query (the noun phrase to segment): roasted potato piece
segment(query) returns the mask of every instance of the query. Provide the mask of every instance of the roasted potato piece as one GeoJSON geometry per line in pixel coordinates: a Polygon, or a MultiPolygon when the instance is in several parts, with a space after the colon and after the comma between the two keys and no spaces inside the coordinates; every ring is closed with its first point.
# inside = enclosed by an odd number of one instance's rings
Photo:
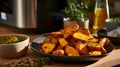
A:
{"type": "Polygon", "coordinates": [[[94,38],[89,38],[88,41],[97,43],[99,40],[100,39],[94,38]]]}
{"type": "Polygon", "coordinates": [[[52,36],[48,36],[43,42],[44,43],[50,43],[57,44],[58,42],[57,38],[56,38],[52,36]]]}
{"type": "Polygon", "coordinates": [[[104,47],[97,43],[91,42],[89,42],[88,44],[87,42],[87,46],[89,51],[100,51],[102,53],[106,53],[106,51],[104,47]]]}
{"type": "Polygon", "coordinates": [[[76,47],[75,47],[77,51],[78,51],[80,55],[87,55],[88,54],[88,50],[87,49],[86,44],[81,43],[81,41],[79,41],[76,43],[76,47]]]}
{"type": "Polygon", "coordinates": [[[89,55],[100,55],[103,54],[99,51],[91,51],[90,50],[89,55]]]}
{"type": "Polygon", "coordinates": [[[99,42],[99,44],[103,46],[104,47],[108,45],[109,45],[110,41],[108,38],[104,37],[105,38],[101,38],[99,42]]]}
{"type": "Polygon", "coordinates": [[[52,43],[57,44],[58,42],[58,38],[64,37],[62,36],[64,35],[60,32],[51,32],[49,36],[47,36],[43,42],[44,43],[52,43]]]}
{"type": "Polygon", "coordinates": [[[79,56],[79,52],[74,48],[71,46],[65,46],[65,52],[67,55],[68,56],[79,56]]]}
{"type": "Polygon", "coordinates": [[[52,37],[50,43],[57,44],[58,44],[58,39],[53,37],[53,39],[52,37]]]}
{"type": "Polygon", "coordinates": [[[51,41],[52,36],[48,35],[50,36],[47,36],[43,42],[44,43],[50,43],[51,41]]]}
{"type": "Polygon", "coordinates": [[[79,28],[78,31],[84,34],[89,35],[90,34],[90,30],[85,28],[79,28]]]}
{"type": "Polygon", "coordinates": [[[92,38],[94,38],[94,36],[90,34],[89,35],[89,39],[92,38]]]}
{"type": "Polygon", "coordinates": [[[56,46],[56,51],[58,49],[62,49],[62,48],[59,43],[57,47],[56,46]]]}
{"type": "Polygon", "coordinates": [[[79,39],[83,41],[87,41],[89,38],[89,36],[81,33],[82,32],[75,32],[73,35],[74,38],[79,39]]]}
{"type": "Polygon", "coordinates": [[[64,50],[62,49],[58,49],[54,51],[51,53],[54,55],[64,55],[64,50]]]}
{"type": "Polygon", "coordinates": [[[62,32],[64,34],[64,38],[66,38],[74,32],[78,30],[79,26],[77,23],[73,23],[63,29],[59,31],[62,32]]]}
{"type": "Polygon", "coordinates": [[[77,41],[81,41],[80,40],[73,37],[74,36],[69,36],[69,37],[65,39],[68,41],[69,45],[75,47],[77,41]]]}
{"type": "Polygon", "coordinates": [[[46,54],[48,54],[52,52],[56,46],[56,44],[50,43],[43,43],[41,46],[42,51],[46,54]]]}
{"type": "Polygon", "coordinates": [[[66,39],[64,38],[60,38],[58,39],[59,41],[61,49],[62,48],[66,46],[67,44],[68,46],[68,43],[66,39]]]}
{"type": "Polygon", "coordinates": [[[76,23],[74,23],[70,24],[70,25],[65,27],[63,30],[66,30],[63,32],[68,32],[66,31],[71,30],[71,33],[73,31],[77,31],[79,27],[80,26],[76,23]]]}
{"type": "Polygon", "coordinates": [[[59,31],[55,32],[51,32],[50,35],[51,36],[57,38],[57,39],[63,37],[63,33],[59,31]]]}

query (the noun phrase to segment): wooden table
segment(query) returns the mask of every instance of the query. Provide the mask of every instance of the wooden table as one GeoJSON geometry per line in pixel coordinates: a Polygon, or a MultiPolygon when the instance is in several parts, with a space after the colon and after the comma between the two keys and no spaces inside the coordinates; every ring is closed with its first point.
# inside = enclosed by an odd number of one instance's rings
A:
{"type": "MultiPolygon", "coordinates": [[[[94,62],[87,62],[73,63],[65,63],[57,62],[53,62],[52,65],[44,65],[44,67],[84,67],[82,66],[91,67],[100,67],[98,66],[102,64],[104,66],[102,67],[106,66],[104,67],[108,66],[112,66],[118,64],[120,64],[120,48],[119,50],[120,46],[120,45],[115,45],[116,50],[115,50],[109,55],[98,61],[94,62]]],[[[35,34],[27,31],[14,28],[2,25],[0,25],[0,35],[3,34],[25,34],[30,36],[30,42],[31,42],[36,38],[39,36],[43,35],[41,34],[35,34]]],[[[21,60],[23,60],[27,58],[32,59],[40,57],[36,54],[29,48],[27,54],[24,56],[20,58],[12,59],[8,59],[0,58],[0,67],[3,67],[7,65],[8,64],[12,64],[13,61],[17,62],[21,60]]],[[[101,67],[103,66],[100,66],[101,67]]]]}

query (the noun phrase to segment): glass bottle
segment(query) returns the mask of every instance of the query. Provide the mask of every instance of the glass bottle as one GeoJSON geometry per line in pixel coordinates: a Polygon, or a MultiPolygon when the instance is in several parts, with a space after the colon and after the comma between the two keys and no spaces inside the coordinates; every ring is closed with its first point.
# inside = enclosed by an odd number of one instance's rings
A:
{"type": "Polygon", "coordinates": [[[94,32],[96,32],[101,29],[105,28],[106,26],[105,20],[109,18],[109,13],[108,0],[96,0],[96,2],[94,12],[94,17],[93,28],[94,32]]]}

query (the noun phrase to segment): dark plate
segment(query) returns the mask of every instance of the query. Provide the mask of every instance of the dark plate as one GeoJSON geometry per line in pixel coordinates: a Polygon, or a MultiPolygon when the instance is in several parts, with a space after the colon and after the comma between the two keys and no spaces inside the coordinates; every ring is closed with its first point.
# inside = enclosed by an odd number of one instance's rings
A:
{"type": "Polygon", "coordinates": [[[120,45],[120,37],[115,37],[109,36],[107,35],[108,31],[104,29],[102,29],[97,32],[98,37],[103,38],[101,37],[105,37],[109,38],[109,39],[111,42],[112,43],[115,45],[120,45]]]}
{"type": "Polygon", "coordinates": [[[40,45],[39,45],[46,37],[46,35],[43,35],[43,36],[36,38],[30,45],[30,46],[33,51],[41,56],[45,57],[49,57],[51,60],[65,62],[81,62],[85,61],[83,62],[92,61],[96,61],[102,58],[107,55],[114,50],[114,48],[111,42],[110,45],[105,48],[106,49],[108,53],[97,56],[84,55],[78,56],[59,56],[50,54],[46,54],[40,51],[39,48],[40,45]]]}

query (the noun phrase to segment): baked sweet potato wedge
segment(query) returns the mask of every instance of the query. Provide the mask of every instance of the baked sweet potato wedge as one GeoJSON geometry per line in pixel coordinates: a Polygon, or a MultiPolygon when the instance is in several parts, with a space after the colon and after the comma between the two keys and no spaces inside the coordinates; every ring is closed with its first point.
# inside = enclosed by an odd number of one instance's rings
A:
{"type": "Polygon", "coordinates": [[[44,43],[50,43],[51,42],[51,38],[53,38],[53,37],[49,35],[50,36],[47,36],[43,42],[44,43]]]}
{"type": "Polygon", "coordinates": [[[89,51],[100,51],[102,53],[106,53],[106,52],[105,48],[98,43],[90,42],[88,44],[87,42],[87,47],[89,51]]]}
{"type": "Polygon", "coordinates": [[[78,51],[80,55],[87,55],[88,54],[88,50],[86,46],[86,44],[84,44],[79,41],[76,43],[76,47],[75,47],[77,51],[78,51]]]}
{"type": "Polygon", "coordinates": [[[95,43],[99,42],[99,39],[95,38],[89,38],[88,41],[91,42],[95,42],[95,43]]]}
{"type": "Polygon", "coordinates": [[[61,48],[64,48],[67,44],[68,46],[68,41],[64,38],[59,38],[58,40],[61,48]]]}
{"type": "Polygon", "coordinates": [[[41,43],[41,48],[44,53],[47,54],[51,53],[54,49],[56,46],[56,44],[50,43],[43,43],[42,45],[41,43]]]}
{"type": "Polygon", "coordinates": [[[102,53],[99,51],[91,51],[90,50],[89,55],[93,55],[93,56],[97,55],[101,55],[102,53]]]}
{"type": "Polygon", "coordinates": [[[90,34],[90,30],[89,29],[83,28],[82,27],[78,29],[78,31],[84,34],[89,35],[90,34]]]}
{"type": "Polygon", "coordinates": [[[99,42],[99,44],[103,46],[104,47],[108,45],[109,45],[110,41],[108,38],[104,37],[105,38],[101,38],[99,42]]]}
{"type": "Polygon", "coordinates": [[[67,56],[79,56],[79,52],[77,50],[71,46],[65,46],[65,52],[67,56]]]}
{"type": "Polygon", "coordinates": [[[62,49],[58,49],[56,50],[55,50],[51,53],[54,55],[58,55],[63,56],[64,54],[64,50],[62,49]]]}
{"type": "Polygon", "coordinates": [[[89,38],[89,36],[84,34],[80,32],[75,32],[73,35],[74,38],[79,39],[83,41],[87,41],[89,38]]]}
{"type": "Polygon", "coordinates": [[[64,34],[64,38],[66,38],[74,32],[78,30],[79,26],[77,23],[73,23],[63,29],[59,31],[62,32],[64,34]]]}

